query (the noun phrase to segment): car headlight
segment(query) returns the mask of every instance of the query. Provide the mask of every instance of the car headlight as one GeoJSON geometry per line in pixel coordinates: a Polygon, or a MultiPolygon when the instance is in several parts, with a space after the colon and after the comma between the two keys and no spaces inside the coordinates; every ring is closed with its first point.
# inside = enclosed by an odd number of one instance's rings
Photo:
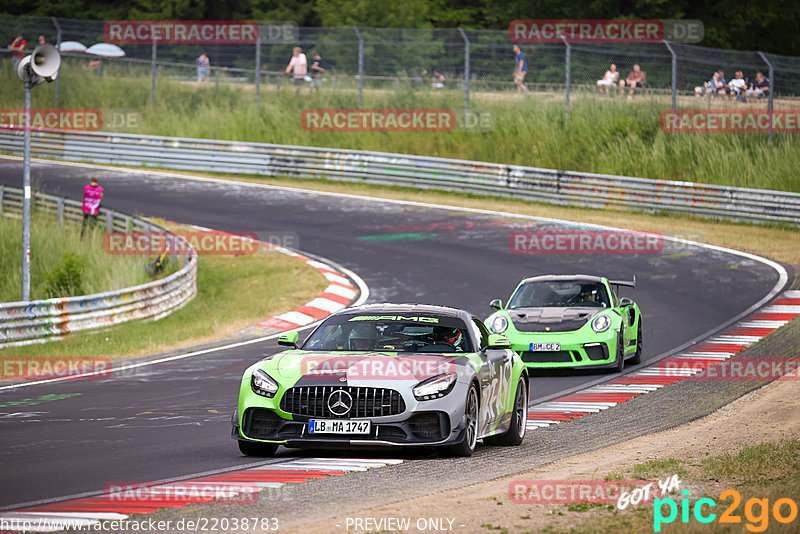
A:
{"type": "Polygon", "coordinates": [[[455,373],[448,372],[433,377],[422,382],[413,388],[412,392],[417,400],[427,400],[439,398],[448,394],[454,388],[457,377],[455,373]]]}
{"type": "Polygon", "coordinates": [[[278,390],[278,384],[266,373],[259,369],[254,371],[251,380],[251,387],[254,393],[265,397],[272,398],[278,390]]]}
{"type": "Polygon", "coordinates": [[[608,330],[611,325],[611,319],[606,314],[596,316],[593,320],[591,324],[592,328],[595,332],[600,333],[608,330]]]}
{"type": "Polygon", "coordinates": [[[508,321],[504,315],[498,315],[492,320],[491,324],[491,328],[493,332],[499,334],[504,333],[508,326],[508,321]]]}

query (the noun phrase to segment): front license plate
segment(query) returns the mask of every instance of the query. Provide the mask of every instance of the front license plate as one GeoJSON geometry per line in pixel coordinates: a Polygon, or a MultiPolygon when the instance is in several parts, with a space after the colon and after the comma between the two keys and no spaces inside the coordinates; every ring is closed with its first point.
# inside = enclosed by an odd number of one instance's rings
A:
{"type": "Polygon", "coordinates": [[[530,343],[529,351],[546,351],[550,352],[560,351],[560,343],[530,343]]]}
{"type": "Polygon", "coordinates": [[[307,430],[309,434],[369,434],[371,430],[371,421],[367,420],[341,420],[319,419],[313,419],[308,422],[307,430]]]}

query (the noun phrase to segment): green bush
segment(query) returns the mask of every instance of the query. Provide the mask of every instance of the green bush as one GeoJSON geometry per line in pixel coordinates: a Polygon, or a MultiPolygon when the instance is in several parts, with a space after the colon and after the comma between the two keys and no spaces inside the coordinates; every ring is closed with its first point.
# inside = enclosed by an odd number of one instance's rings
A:
{"type": "Polygon", "coordinates": [[[47,298],[74,296],[84,294],[83,283],[83,276],[86,266],[86,260],[75,251],[69,250],[62,255],[61,260],[46,274],[46,292],[47,298]]]}

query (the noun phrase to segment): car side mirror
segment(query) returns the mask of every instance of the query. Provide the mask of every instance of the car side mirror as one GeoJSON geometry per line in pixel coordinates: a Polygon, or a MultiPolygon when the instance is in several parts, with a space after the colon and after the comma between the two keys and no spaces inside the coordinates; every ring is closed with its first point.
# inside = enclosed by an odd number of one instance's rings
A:
{"type": "Polygon", "coordinates": [[[298,340],[298,331],[292,331],[286,333],[282,335],[278,338],[278,344],[284,346],[289,346],[294,348],[298,348],[297,342],[298,340]]]}
{"type": "Polygon", "coordinates": [[[498,334],[490,334],[488,340],[488,349],[511,349],[511,343],[509,339],[505,336],[498,334]]]}
{"type": "Polygon", "coordinates": [[[633,302],[630,298],[624,297],[622,298],[621,298],[619,303],[620,307],[626,307],[631,305],[634,304],[634,300],[633,302]]]}
{"type": "Polygon", "coordinates": [[[502,301],[499,299],[494,299],[489,303],[489,307],[496,310],[501,310],[503,309],[502,305],[502,301]]]}

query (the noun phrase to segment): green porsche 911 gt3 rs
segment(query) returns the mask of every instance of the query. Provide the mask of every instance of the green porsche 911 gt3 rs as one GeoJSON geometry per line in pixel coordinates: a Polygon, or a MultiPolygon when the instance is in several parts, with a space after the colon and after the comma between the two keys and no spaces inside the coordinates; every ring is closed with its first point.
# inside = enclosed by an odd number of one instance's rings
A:
{"type": "Polygon", "coordinates": [[[605,368],[622,371],[626,360],[635,364],[640,363],[642,354],[642,317],[638,305],[629,298],[618,298],[616,290],[620,286],[635,287],[635,278],[631,281],[610,281],[604,277],[581,275],[546,275],[525,279],[518,285],[505,306],[498,298],[489,304],[496,311],[485,320],[485,324],[492,332],[506,336],[525,364],[531,368],[605,368]]]}

